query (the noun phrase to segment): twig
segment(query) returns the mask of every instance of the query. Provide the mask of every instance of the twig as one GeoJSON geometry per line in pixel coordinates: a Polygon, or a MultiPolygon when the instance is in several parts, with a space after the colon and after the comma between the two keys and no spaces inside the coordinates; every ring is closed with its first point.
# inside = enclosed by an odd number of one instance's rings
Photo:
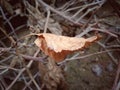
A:
{"type": "Polygon", "coordinates": [[[118,68],[116,74],[116,75],[112,89],[112,90],[116,90],[118,81],[119,80],[120,72],[120,60],[118,64],[118,68]]]}
{"type": "Polygon", "coordinates": [[[85,9],[91,6],[96,5],[97,5],[103,2],[104,1],[99,1],[97,2],[93,2],[89,4],[80,6],[78,6],[71,8],[68,9],[64,12],[68,12],[78,9],[80,9],[80,10],[77,11],[74,15],[74,17],[78,15],[81,11],[81,9],[80,8],[85,9]]]}
{"type": "Polygon", "coordinates": [[[67,62],[76,60],[81,59],[82,59],[95,55],[97,55],[105,53],[112,51],[120,51],[120,49],[113,49],[109,50],[97,52],[90,54],[78,57],[67,59],[66,59],[63,61],[57,64],[61,64],[67,62]]]}
{"type": "Polygon", "coordinates": [[[1,72],[0,71],[0,75],[4,74],[4,73],[8,72],[8,68],[7,68],[1,72]]]}
{"type": "Polygon", "coordinates": [[[6,52],[10,51],[11,47],[9,48],[4,48],[0,47],[0,54],[2,52],[6,52]]]}
{"type": "MultiPolygon", "coordinates": [[[[26,89],[32,82],[32,80],[30,80],[27,84],[28,85],[24,85],[26,86],[21,90],[26,90],[26,89]]],[[[38,74],[37,72],[33,77],[34,78],[36,78],[38,74]]]]}
{"type": "Polygon", "coordinates": [[[45,8],[47,9],[47,16],[45,25],[44,29],[44,33],[48,32],[47,31],[47,29],[49,21],[50,16],[50,12],[49,8],[45,8]]]}
{"type": "Polygon", "coordinates": [[[91,30],[98,31],[109,34],[110,35],[117,38],[118,36],[108,31],[108,30],[96,28],[91,28],[91,30]]]}
{"type": "Polygon", "coordinates": [[[15,55],[11,55],[7,57],[2,60],[0,60],[0,63],[6,62],[8,60],[14,56],[15,55]]]}
{"type": "MultiPolygon", "coordinates": [[[[118,62],[117,61],[113,56],[111,53],[112,52],[107,52],[107,53],[115,64],[117,65],[118,62]]],[[[105,45],[99,42],[96,42],[106,50],[108,50],[105,45]]],[[[119,50],[119,49],[118,48],[118,50],[119,50]]]]}
{"type": "Polygon", "coordinates": [[[41,57],[34,57],[26,55],[21,54],[21,55],[24,59],[29,60],[38,61],[42,62],[49,56],[41,57]]]}
{"type": "MultiPolygon", "coordinates": [[[[25,86],[29,88],[29,90],[33,90],[32,89],[28,84],[27,79],[26,81],[25,75],[22,74],[25,85],[25,86]]],[[[31,82],[32,82],[32,81],[31,80],[31,82]]],[[[23,90],[23,89],[22,88],[22,90],[23,90]]]]}
{"type": "Polygon", "coordinates": [[[65,10],[76,2],[76,0],[71,0],[69,1],[60,7],[56,9],[59,10],[65,11],[65,10]]]}
{"type": "MultiPolygon", "coordinates": [[[[15,31],[16,32],[22,28],[26,26],[26,24],[22,25],[16,28],[15,31]]],[[[10,32],[8,35],[8,36],[14,34],[14,32],[10,32]]],[[[5,37],[1,38],[1,40],[3,40],[7,38],[6,35],[5,37]]]]}
{"type": "MultiPolygon", "coordinates": [[[[86,22],[81,29],[85,30],[83,29],[87,27],[89,23],[95,15],[95,14],[101,6],[100,6],[95,10],[93,11],[91,16],[90,17],[86,22]]],[[[96,23],[98,23],[97,21],[96,23]]]]}
{"type": "Polygon", "coordinates": [[[116,90],[120,90],[120,80],[117,85],[116,90]]]}
{"type": "Polygon", "coordinates": [[[75,36],[78,37],[79,37],[79,38],[85,35],[89,32],[91,31],[91,26],[89,26],[84,30],[83,31],[83,32],[75,36]]]}
{"type": "Polygon", "coordinates": [[[109,45],[111,46],[106,46],[106,48],[120,48],[120,45],[109,45]]]}
{"type": "MultiPolygon", "coordinates": [[[[17,16],[17,14],[15,14],[11,16],[8,18],[9,23],[11,19],[17,16]]],[[[8,22],[6,21],[3,23],[6,24],[8,22]]]]}
{"type": "Polygon", "coordinates": [[[1,26],[0,29],[9,40],[11,41],[11,38],[9,36],[1,26]]]}
{"type": "Polygon", "coordinates": [[[110,0],[108,1],[113,8],[115,10],[119,17],[120,17],[120,6],[117,2],[116,0],[110,0]]]}
{"type": "Polygon", "coordinates": [[[3,43],[0,39],[0,44],[4,47],[8,47],[3,43]]]}
{"type": "Polygon", "coordinates": [[[29,69],[26,65],[25,62],[22,57],[20,53],[16,50],[16,53],[21,61],[23,61],[23,66],[25,67],[28,74],[34,85],[36,86],[37,90],[41,90],[39,86],[33,77],[33,76],[29,69]]]}
{"type": "Polygon", "coordinates": [[[76,20],[76,24],[78,22],[90,12],[98,8],[98,6],[91,8],[86,11],[81,17],[76,20]]]}
{"type": "Polygon", "coordinates": [[[29,68],[26,67],[26,70],[30,78],[34,84],[37,88],[37,90],[41,90],[41,89],[33,77],[32,73],[30,72],[29,68]]]}
{"type": "Polygon", "coordinates": [[[0,82],[2,85],[0,86],[4,87],[2,90],[5,90],[5,87],[7,87],[8,86],[5,81],[3,77],[0,78],[0,82]]]}
{"type": "Polygon", "coordinates": [[[1,66],[0,64],[0,69],[10,69],[15,71],[19,71],[19,69],[16,69],[9,66],[1,66]]]}
{"type": "MultiPolygon", "coordinates": [[[[43,62],[47,57],[48,59],[48,56],[42,57],[35,57],[26,55],[20,54],[20,57],[21,55],[24,59],[29,60],[38,61],[43,62]]],[[[11,48],[4,48],[0,47],[0,52],[9,52],[11,48]]],[[[16,54],[17,53],[11,52],[12,54],[16,54]]]]}

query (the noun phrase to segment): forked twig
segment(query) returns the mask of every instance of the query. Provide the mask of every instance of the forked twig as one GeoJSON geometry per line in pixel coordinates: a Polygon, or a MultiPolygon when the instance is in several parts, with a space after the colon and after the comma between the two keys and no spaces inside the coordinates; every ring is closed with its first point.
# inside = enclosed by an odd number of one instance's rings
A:
{"type": "Polygon", "coordinates": [[[48,32],[47,31],[48,24],[49,24],[50,12],[49,8],[45,8],[47,9],[47,16],[45,25],[44,29],[44,33],[48,32]]]}

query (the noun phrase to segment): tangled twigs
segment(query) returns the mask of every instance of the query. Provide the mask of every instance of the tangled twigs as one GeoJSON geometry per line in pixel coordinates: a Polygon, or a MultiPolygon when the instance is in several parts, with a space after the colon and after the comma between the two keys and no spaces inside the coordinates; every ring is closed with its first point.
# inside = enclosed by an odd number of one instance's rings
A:
{"type": "MultiPolygon", "coordinates": [[[[20,54],[24,59],[28,60],[39,61],[43,62],[48,56],[42,57],[35,57],[27,55],[20,54]]],[[[6,48],[0,47],[0,56],[2,53],[9,52],[10,52],[11,48],[10,46],[10,48],[6,48]]],[[[15,54],[14,51],[13,54],[15,54]]],[[[11,51],[11,53],[12,53],[12,52],[11,51]]]]}
{"type": "Polygon", "coordinates": [[[81,23],[77,23],[75,22],[71,19],[70,18],[70,17],[65,15],[61,12],[60,12],[48,5],[43,1],[42,0],[38,0],[38,2],[44,6],[46,8],[48,8],[55,13],[61,16],[67,20],[75,24],[80,26],[84,24],[81,23]]]}
{"type": "MultiPolygon", "coordinates": [[[[27,65],[27,66],[21,69],[17,76],[16,77],[12,82],[6,89],[6,90],[10,90],[11,87],[12,89],[12,87],[15,83],[17,80],[26,69],[26,67],[29,68],[30,68],[33,62],[32,59],[27,65]]],[[[35,58],[38,54],[40,50],[36,51],[36,53],[34,55],[35,58]]]]}
{"type": "Polygon", "coordinates": [[[99,55],[99,54],[107,53],[111,51],[120,51],[120,49],[106,50],[106,51],[95,52],[96,53],[88,54],[88,55],[80,56],[80,57],[75,57],[74,56],[70,58],[68,58],[65,60],[57,64],[62,64],[62,63],[69,62],[69,61],[78,60],[78,59],[82,59],[93,56],[93,55],[99,55]],[[74,58],[73,58],[74,57],[74,58]]]}

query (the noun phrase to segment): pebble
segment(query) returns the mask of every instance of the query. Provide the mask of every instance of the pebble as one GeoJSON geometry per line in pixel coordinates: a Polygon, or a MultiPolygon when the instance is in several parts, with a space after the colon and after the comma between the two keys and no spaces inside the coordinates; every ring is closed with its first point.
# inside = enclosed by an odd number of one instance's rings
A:
{"type": "Polygon", "coordinates": [[[103,70],[102,69],[100,65],[96,64],[92,66],[92,70],[95,75],[97,76],[101,76],[103,70]]]}

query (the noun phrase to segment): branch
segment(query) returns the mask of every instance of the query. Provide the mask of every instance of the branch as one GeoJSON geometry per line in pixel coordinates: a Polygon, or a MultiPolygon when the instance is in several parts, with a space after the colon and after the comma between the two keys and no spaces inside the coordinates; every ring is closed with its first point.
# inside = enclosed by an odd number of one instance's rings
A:
{"type": "Polygon", "coordinates": [[[43,62],[44,60],[48,58],[48,56],[42,57],[36,57],[25,55],[21,54],[22,57],[26,60],[30,60],[43,62]]]}
{"type": "MultiPolygon", "coordinates": [[[[78,59],[83,59],[94,55],[98,55],[103,53],[106,53],[111,51],[120,51],[120,49],[112,49],[112,50],[100,51],[100,52],[95,52],[96,53],[88,54],[88,55],[80,56],[80,57],[75,57],[75,58],[73,58],[72,57],[67,59],[66,59],[63,61],[57,64],[61,64],[69,61],[78,60],[78,59]]],[[[74,57],[74,56],[73,57],[74,57]]]]}

